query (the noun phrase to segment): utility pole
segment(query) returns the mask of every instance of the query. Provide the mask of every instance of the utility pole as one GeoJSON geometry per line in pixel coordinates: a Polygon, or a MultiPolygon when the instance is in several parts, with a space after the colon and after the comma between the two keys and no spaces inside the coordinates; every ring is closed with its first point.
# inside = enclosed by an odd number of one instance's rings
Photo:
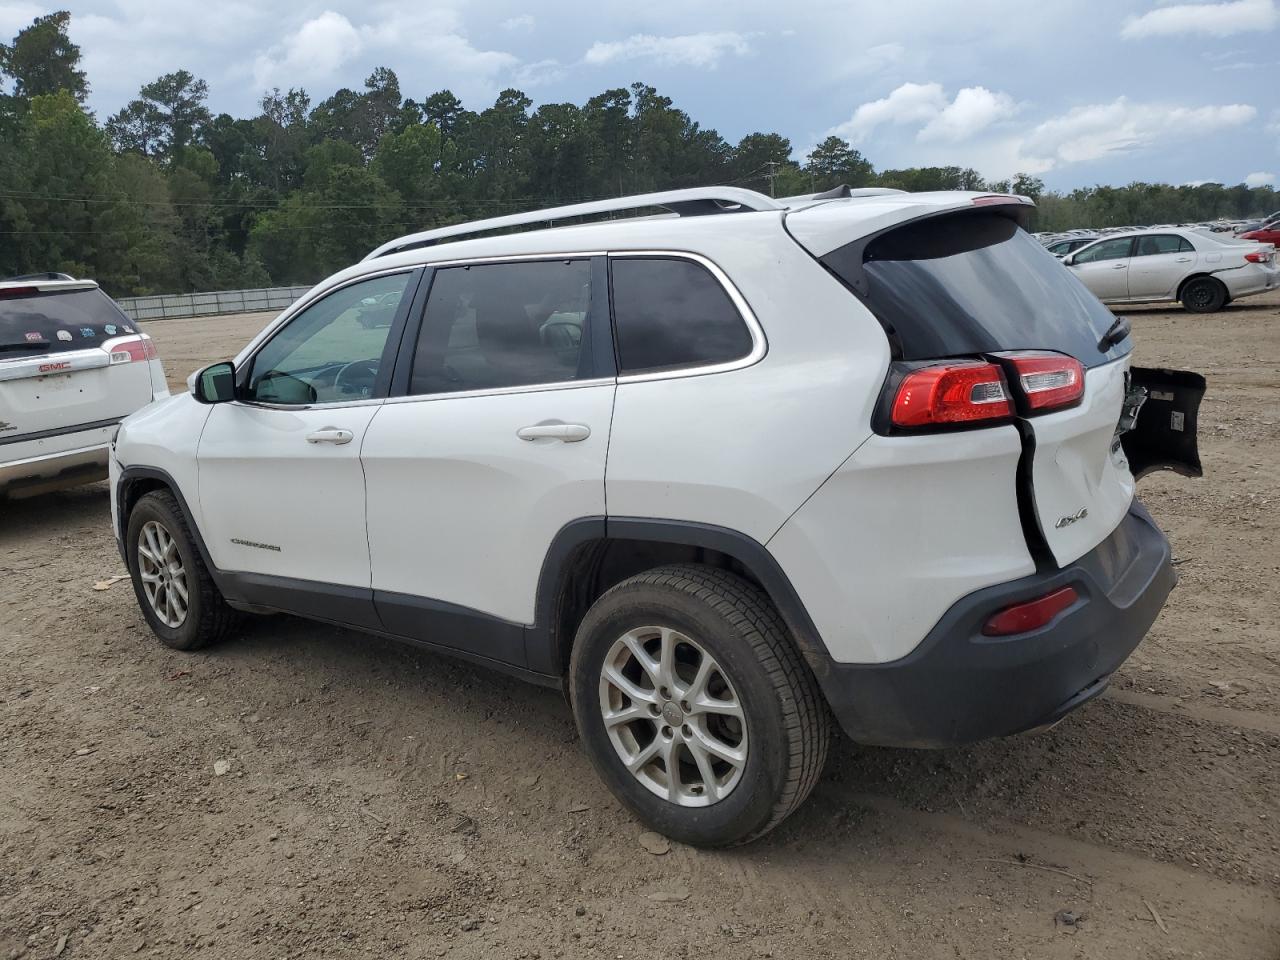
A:
{"type": "Polygon", "coordinates": [[[775,181],[778,175],[777,168],[780,165],[775,161],[767,161],[767,165],[769,172],[765,175],[769,182],[770,196],[776,198],[775,181]]]}

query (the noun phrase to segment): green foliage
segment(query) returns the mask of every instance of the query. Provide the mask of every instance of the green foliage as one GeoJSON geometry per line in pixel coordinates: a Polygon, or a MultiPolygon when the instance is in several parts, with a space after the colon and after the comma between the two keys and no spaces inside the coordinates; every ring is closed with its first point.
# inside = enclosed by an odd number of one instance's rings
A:
{"type": "Polygon", "coordinates": [[[1195,221],[1271,212],[1280,207],[1275,189],[1207,184],[1195,188],[1143,183],[1053,193],[1027,173],[996,184],[958,166],[877,171],[855,146],[833,135],[822,140],[801,163],[792,158],[792,143],[777,133],[754,131],[732,145],[715,130],[703,127],[654,88],[640,83],[605,91],[583,103],[534,104],[520,90],[505,89],[488,108],[472,112],[448,89],[407,100],[392,69],[374,69],[360,91],[341,89],[316,105],[302,88],[264,92],[256,117],[210,116],[205,82],[181,69],[149,83],[101,128],[81,105],[87,90],[78,48],[67,38],[68,14],[56,13],[38,19],[0,50],[0,71],[11,79],[12,94],[0,93],[0,275],[53,269],[96,278],[114,295],[314,282],[394,236],[447,223],[588,199],[707,184],[733,184],[785,196],[826,190],[842,184],[920,190],[1012,191],[1039,198],[1039,229],[1195,221]]]}
{"type": "Polygon", "coordinates": [[[66,11],[59,11],[48,15],[36,17],[31,25],[19,32],[10,44],[0,44],[0,75],[13,77],[15,97],[24,99],[56,93],[61,90],[68,90],[78,101],[83,102],[89,90],[84,72],[79,69],[80,49],[66,34],[71,15],[66,11]]]}

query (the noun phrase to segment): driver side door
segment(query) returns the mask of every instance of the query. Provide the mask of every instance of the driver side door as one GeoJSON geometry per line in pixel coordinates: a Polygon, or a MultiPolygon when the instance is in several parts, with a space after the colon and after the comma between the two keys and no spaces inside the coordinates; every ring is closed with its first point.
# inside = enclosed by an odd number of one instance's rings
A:
{"type": "Polygon", "coordinates": [[[365,482],[359,456],[365,433],[386,395],[396,346],[421,270],[411,269],[361,279],[333,290],[299,310],[237,368],[237,399],[213,406],[196,452],[204,539],[216,567],[240,576],[245,594],[257,603],[328,619],[376,625],[370,593],[370,566],[365,513],[365,482]],[[398,308],[392,323],[366,323],[365,311],[379,311],[387,295],[398,295],[398,308]]]}

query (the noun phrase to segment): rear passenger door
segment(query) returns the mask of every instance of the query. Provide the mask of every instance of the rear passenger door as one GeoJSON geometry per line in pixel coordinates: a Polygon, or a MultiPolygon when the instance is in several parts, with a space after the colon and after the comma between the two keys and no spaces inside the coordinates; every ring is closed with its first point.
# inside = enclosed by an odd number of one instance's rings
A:
{"type": "Polygon", "coordinates": [[[1129,297],[1136,299],[1173,297],[1181,280],[1191,272],[1195,266],[1196,252],[1191,243],[1181,236],[1171,234],[1142,236],[1137,238],[1129,268],[1129,297]]]}
{"type": "Polygon", "coordinates": [[[435,268],[424,303],[413,306],[422,323],[406,327],[391,394],[368,430],[361,455],[367,487],[367,521],[375,604],[382,621],[391,632],[517,665],[525,663],[522,626],[534,622],[537,585],[544,559],[558,531],[573,520],[605,516],[604,476],[616,384],[609,324],[605,258],[584,256],[435,268]]]}

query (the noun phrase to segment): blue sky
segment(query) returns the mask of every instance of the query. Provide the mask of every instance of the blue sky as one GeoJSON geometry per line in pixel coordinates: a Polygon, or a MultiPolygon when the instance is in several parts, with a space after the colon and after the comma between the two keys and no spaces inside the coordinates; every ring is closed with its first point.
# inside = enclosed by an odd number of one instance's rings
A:
{"type": "MultiPolygon", "coordinates": [[[[584,99],[607,88],[643,80],[731,141],[756,130],[778,131],[791,139],[798,159],[829,132],[846,137],[879,168],[939,164],[971,166],[993,179],[1021,171],[1037,173],[1053,188],[1135,181],[1276,183],[1280,171],[1280,0],[1038,2],[1003,0],[852,0],[740,0],[732,4],[700,0],[532,4],[515,0],[275,3],[234,0],[71,0],[72,38],[81,45],[92,90],[90,105],[104,118],[133,96],[142,83],[173,69],[186,68],[209,82],[211,108],[247,117],[266,88],[304,86],[316,103],[341,86],[358,87],[373,67],[386,64],[398,73],[404,94],[418,98],[448,86],[472,108],[483,108],[503,87],[519,86],[537,103],[584,99]]],[[[0,36],[9,37],[37,15],[58,7],[28,0],[0,0],[0,36]]]]}

